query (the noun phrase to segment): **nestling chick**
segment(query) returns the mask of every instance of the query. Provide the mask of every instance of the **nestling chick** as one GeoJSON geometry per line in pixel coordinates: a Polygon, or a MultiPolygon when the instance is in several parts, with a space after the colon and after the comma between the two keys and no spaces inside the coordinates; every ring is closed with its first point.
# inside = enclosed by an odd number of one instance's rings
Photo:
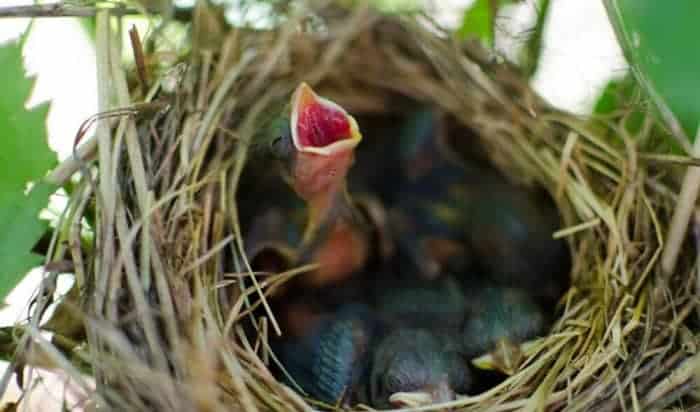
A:
{"type": "Polygon", "coordinates": [[[424,278],[433,278],[445,272],[464,273],[476,268],[491,275],[491,280],[504,286],[525,288],[548,301],[557,300],[567,287],[570,258],[566,242],[552,238],[552,233],[559,228],[559,217],[553,203],[527,189],[512,184],[493,170],[462,158],[448,146],[443,117],[432,110],[422,109],[412,114],[399,138],[405,179],[398,191],[391,211],[392,223],[401,247],[424,278]]]}
{"type": "Polygon", "coordinates": [[[275,350],[282,364],[294,382],[289,382],[292,387],[298,386],[310,396],[329,405],[348,404],[355,402],[357,386],[366,371],[368,351],[372,348],[378,325],[374,320],[369,308],[360,304],[348,304],[343,306],[335,313],[324,315],[306,336],[285,341],[275,346],[275,350]]]}
{"type": "Polygon", "coordinates": [[[346,190],[346,176],[354,160],[354,150],[362,138],[356,120],[336,103],[319,96],[306,84],[302,83],[292,95],[289,133],[281,135],[274,145],[274,150],[286,165],[289,183],[298,196],[307,203],[308,217],[297,252],[297,264],[314,262],[319,264],[318,269],[301,276],[300,281],[311,287],[320,287],[341,282],[363,267],[370,255],[370,225],[355,207],[346,190]]]}
{"type": "Polygon", "coordinates": [[[393,326],[413,327],[444,331],[453,330],[460,327],[463,322],[467,307],[467,303],[459,284],[450,277],[446,276],[438,280],[430,281],[415,279],[393,279],[377,286],[374,291],[376,297],[374,298],[377,315],[393,326]]]}
{"type": "Polygon", "coordinates": [[[497,365],[503,372],[512,373],[519,365],[520,359],[515,359],[520,356],[519,344],[543,334],[548,326],[549,320],[542,309],[528,293],[519,289],[507,288],[492,286],[486,286],[473,290],[469,299],[469,310],[462,329],[462,341],[465,353],[472,357],[484,354],[498,349],[497,357],[513,358],[503,360],[501,365],[497,365]]]}
{"type": "Polygon", "coordinates": [[[460,354],[449,336],[437,334],[428,329],[408,328],[398,328],[379,342],[373,353],[369,376],[368,398],[371,405],[379,408],[396,407],[452,401],[458,393],[465,393],[472,384],[472,377],[466,361],[460,354]]]}

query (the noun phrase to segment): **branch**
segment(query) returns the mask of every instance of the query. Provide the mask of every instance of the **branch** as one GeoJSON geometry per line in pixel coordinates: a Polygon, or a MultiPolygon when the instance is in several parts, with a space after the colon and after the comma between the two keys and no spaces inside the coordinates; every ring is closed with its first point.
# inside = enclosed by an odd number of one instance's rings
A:
{"type": "MultiPolygon", "coordinates": [[[[91,17],[95,16],[97,12],[106,8],[79,6],[72,6],[60,2],[49,4],[24,5],[0,7],[0,18],[5,17],[23,17],[27,18],[40,17],[91,17]]],[[[109,8],[111,14],[119,16],[131,14],[139,14],[138,10],[125,7],[126,6],[118,6],[109,8]]]]}

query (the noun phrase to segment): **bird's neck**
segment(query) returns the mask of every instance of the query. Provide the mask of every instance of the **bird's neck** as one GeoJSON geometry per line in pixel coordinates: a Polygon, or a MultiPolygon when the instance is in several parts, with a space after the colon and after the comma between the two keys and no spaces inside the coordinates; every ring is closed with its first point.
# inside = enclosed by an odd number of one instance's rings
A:
{"type": "Polygon", "coordinates": [[[298,195],[306,201],[309,211],[307,223],[302,240],[302,245],[307,245],[317,238],[321,229],[321,236],[342,216],[349,216],[352,209],[350,198],[347,192],[346,175],[354,160],[354,155],[352,151],[345,150],[329,155],[321,156],[314,153],[299,153],[296,157],[293,168],[294,184],[294,189],[298,195]]]}
{"type": "Polygon", "coordinates": [[[326,191],[315,196],[308,201],[309,209],[309,214],[302,240],[302,245],[309,245],[317,238],[333,228],[341,219],[348,219],[353,209],[344,179],[331,187],[326,191]]]}

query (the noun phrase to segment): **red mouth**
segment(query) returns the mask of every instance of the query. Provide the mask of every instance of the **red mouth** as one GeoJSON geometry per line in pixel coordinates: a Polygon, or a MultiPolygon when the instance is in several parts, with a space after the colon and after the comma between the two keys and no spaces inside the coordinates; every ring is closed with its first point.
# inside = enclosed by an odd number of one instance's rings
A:
{"type": "Polygon", "coordinates": [[[302,83],[297,89],[293,96],[291,125],[293,138],[295,146],[299,151],[328,155],[340,151],[354,148],[361,139],[356,122],[343,108],[331,101],[317,95],[306,83],[302,83]]]}
{"type": "Polygon", "coordinates": [[[344,139],[349,136],[350,126],[345,114],[337,111],[333,111],[328,109],[317,102],[313,102],[304,106],[299,114],[297,125],[297,131],[300,144],[304,146],[323,147],[344,139]]]}

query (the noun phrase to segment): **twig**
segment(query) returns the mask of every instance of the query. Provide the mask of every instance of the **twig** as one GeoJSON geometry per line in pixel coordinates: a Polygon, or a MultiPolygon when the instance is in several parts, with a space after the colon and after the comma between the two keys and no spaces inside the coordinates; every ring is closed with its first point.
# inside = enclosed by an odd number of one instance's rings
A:
{"type": "MultiPolygon", "coordinates": [[[[86,162],[93,160],[97,147],[97,138],[91,137],[82,145],[78,147],[78,145],[85,136],[92,125],[99,121],[103,121],[111,118],[137,114],[139,112],[133,108],[125,108],[99,113],[91,116],[81,124],[74,140],[73,147],[73,153],[55,168],[51,173],[46,176],[45,180],[49,183],[59,186],[64,184],[77,171],[82,167],[85,167],[86,162]]],[[[89,172],[84,174],[89,177],[89,172]]]]}
{"type": "Polygon", "coordinates": [[[135,25],[132,25],[129,31],[129,35],[132,47],[135,62],[143,94],[146,96],[149,90],[149,86],[144,53],[142,43],[140,39],[138,31],[135,25]]]}
{"type": "Polygon", "coordinates": [[[652,404],[661,409],[664,405],[654,405],[663,403],[667,404],[676,399],[682,394],[686,393],[696,387],[696,385],[693,379],[697,372],[700,359],[697,354],[688,358],[667,377],[662,380],[654,387],[649,390],[645,395],[642,403],[646,406],[645,410],[651,409],[652,404]]]}
{"type": "Polygon", "coordinates": [[[4,7],[0,7],[0,18],[5,17],[22,17],[26,18],[41,17],[94,17],[100,10],[109,9],[111,15],[121,16],[131,14],[139,14],[138,10],[125,7],[121,5],[116,7],[104,8],[80,6],[73,6],[58,2],[59,3],[30,5],[21,5],[4,7]]]}
{"type": "MultiPolygon", "coordinates": [[[[687,171],[683,181],[678,203],[674,211],[665,246],[662,257],[662,269],[665,275],[669,276],[675,269],[678,257],[688,226],[700,189],[700,168],[696,167],[691,167],[687,171]]],[[[700,156],[700,129],[699,129],[693,146],[691,155],[694,157],[700,156]]]]}

